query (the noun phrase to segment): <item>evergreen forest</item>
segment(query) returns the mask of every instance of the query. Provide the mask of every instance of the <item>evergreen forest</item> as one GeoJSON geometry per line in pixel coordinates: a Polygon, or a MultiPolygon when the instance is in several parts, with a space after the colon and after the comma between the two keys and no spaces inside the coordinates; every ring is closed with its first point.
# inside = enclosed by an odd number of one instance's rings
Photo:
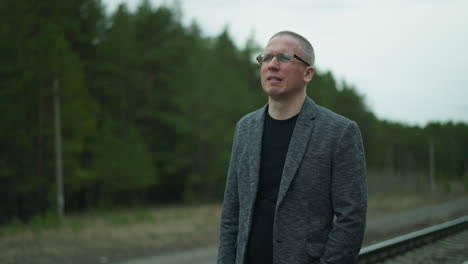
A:
{"type": "MultiPolygon", "coordinates": [[[[243,115],[264,105],[268,99],[260,87],[259,66],[253,59],[261,50],[261,46],[250,39],[243,48],[237,46],[227,30],[216,36],[205,36],[195,21],[189,26],[182,24],[181,12],[177,6],[153,6],[145,0],[132,12],[123,4],[108,15],[101,0],[76,0],[70,1],[48,0],[5,0],[0,6],[0,194],[0,223],[5,224],[17,218],[24,222],[34,216],[55,212],[57,204],[56,174],[57,170],[57,139],[61,140],[61,157],[65,212],[83,212],[91,209],[189,203],[221,202],[223,193],[235,124],[243,115]]],[[[319,104],[356,121],[363,135],[370,181],[389,175],[405,180],[416,175],[425,181],[431,172],[436,182],[449,192],[452,181],[468,189],[468,123],[432,122],[423,127],[379,119],[366,104],[364,97],[351,84],[336,79],[333,73],[317,70],[307,93],[319,104]]]]}

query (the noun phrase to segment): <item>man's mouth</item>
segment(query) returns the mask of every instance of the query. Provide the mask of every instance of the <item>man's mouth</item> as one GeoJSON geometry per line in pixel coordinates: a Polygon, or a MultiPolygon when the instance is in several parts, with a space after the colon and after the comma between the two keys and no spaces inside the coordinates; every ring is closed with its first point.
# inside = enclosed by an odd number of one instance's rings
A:
{"type": "Polygon", "coordinates": [[[282,81],[282,78],[275,76],[268,76],[267,79],[269,81],[275,81],[273,82],[279,81],[277,82],[282,81]]]}

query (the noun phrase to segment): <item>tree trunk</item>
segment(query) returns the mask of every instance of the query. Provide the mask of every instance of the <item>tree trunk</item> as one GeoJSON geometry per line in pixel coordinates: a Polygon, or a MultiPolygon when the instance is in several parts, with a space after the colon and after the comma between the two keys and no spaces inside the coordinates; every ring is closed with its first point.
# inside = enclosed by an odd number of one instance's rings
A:
{"type": "Polygon", "coordinates": [[[53,87],[54,89],[54,120],[55,136],[56,170],[57,196],[57,205],[58,215],[61,222],[64,216],[64,203],[65,205],[63,190],[63,174],[62,151],[62,142],[61,129],[60,96],[60,92],[59,81],[57,77],[54,77],[53,87]]]}

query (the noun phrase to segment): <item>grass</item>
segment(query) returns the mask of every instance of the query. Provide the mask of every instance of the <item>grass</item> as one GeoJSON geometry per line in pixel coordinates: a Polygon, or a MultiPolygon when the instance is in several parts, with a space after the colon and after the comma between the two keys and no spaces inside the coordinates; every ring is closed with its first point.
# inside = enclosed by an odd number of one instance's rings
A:
{"type": "Polygon", "coordinates": [[[0,226],[0,235],[13,234],[17,234],[23,232],[44,232],[70,229],[76,231],[80,231],[90,227],[103,226],[117,228],[125,226],[129,226],[138,224],[151,223],[155,225],[166,223],[174,223],[183,221],[184,219],[201,218],[211,214],[210,210],[220,206],[212,205],[206,205],[197,207],[187,206],[182,206],[146,208],[128,209],[106,210],[94,210],[84,213],[74,213],[66,215],[62,223],[53,212],[35,216],[27,223],[23,222],[15,217],[8,225],[0,226]]]}
{"type": "Polygon", "coordinates": [[[7,226],[0,227],[0,263],[98,263],[99,258],[112,256],[112,261],[127,259],[132,257],[158,254],[158,252],[169,252],[193,247],[214,245],[217,241],[219,223],[220,205],[216,204],[196,206],[179,206],[113,210],[105,211],[94,211],[84,214],[73,214],[67,215],[62,224],[52,215],[37,216],[27,224],[14,220],[7,226]],[[76,262],[66,262],[72,260],[76,262]]]}

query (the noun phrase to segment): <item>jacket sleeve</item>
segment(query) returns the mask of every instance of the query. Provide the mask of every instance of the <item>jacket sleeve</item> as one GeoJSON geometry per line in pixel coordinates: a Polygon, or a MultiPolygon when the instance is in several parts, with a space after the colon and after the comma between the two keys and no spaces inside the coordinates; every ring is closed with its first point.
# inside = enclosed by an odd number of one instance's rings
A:
{"type": "Polygon", "coordinates": [[[367,200],[368,196],[367,191],[366,168],[365,157],[360,130],[355,122],[350,122],[343,130],[336,146],[333,156],[331,178],[331,200],[335,217],[332,229],[329,234],[324,253],[321,259],[321,263],[356,263],[358,254],[362,244],[365,228],[367,209],[367,200]]]}
{"type": "Polygon", "coordinates": [[[239,123],[236,128],[232,149],[226,184],[222,209],[220,225],[220,232],[218,253],[217,262],[219,264],[233,264],[236,262],[237,240],[238,233],[239,213],[238,181],[236,159],[237,161],[237,154],[239,131],[238,132],[239,123]]]}

